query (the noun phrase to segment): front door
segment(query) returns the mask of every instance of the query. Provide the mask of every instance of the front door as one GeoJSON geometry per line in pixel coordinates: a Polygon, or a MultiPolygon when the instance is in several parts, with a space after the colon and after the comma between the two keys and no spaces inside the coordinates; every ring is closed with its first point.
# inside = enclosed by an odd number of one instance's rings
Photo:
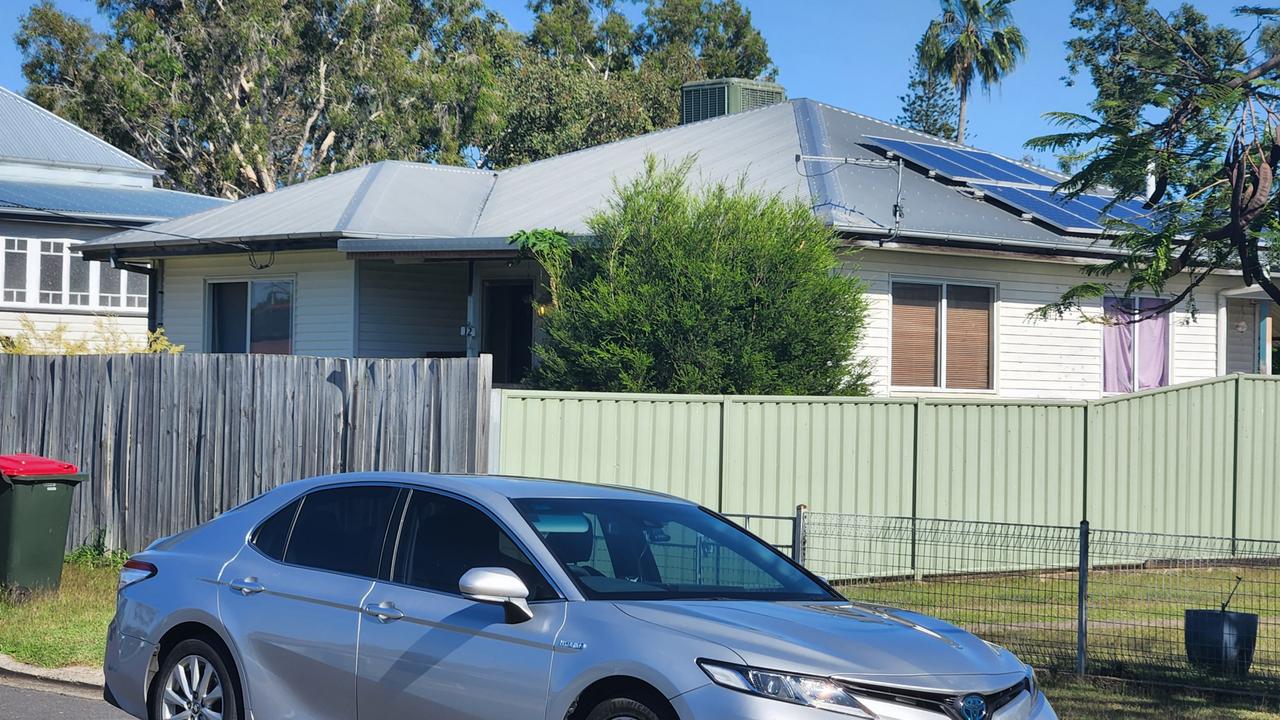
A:
{"type": "Polygon", "coordinates": [[[357,716],[353,678],[356,666],[356,644],[361,606],[378,573],[386,531],[400,489],[374,486],[356,486],[315,491],[272,516],[224,570],[219,605],[221,620],[239,646],[249,704],[254,718],[311,718],[321,720],[351,720],[357,716]]]}
{"type": "Polygon", "coordinates": [[[506,720],[542,717],[546,706],[554,641],[564,621],[566,606],[519,547],[486,513],[456,498],[415,490],[410,497],[393,561],[391,582],[377,582],[366,600],[366,612],[361,621],[357,687],[359,717],[365,720],[388,718],[429,718],[433,720],[506,720]],[[503,607],[471,601],[459,595],[458,585],[463,573],[477,567],[506,567],[516,572],[531,590],[532,621],[508,625],[503,607]]]}
{"type": "Polygon", "coordinates": [[[493,382],[507,384],[520,382],[532,366],[533,314],[533,284],[529,282],[504,282],[490,283],[485,289],[482,352],[493,355],[493,382]]]}

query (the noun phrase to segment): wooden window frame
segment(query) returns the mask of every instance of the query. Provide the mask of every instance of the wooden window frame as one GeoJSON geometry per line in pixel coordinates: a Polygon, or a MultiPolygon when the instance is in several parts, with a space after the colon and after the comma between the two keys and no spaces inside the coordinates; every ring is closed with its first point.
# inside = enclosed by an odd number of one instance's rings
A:
{"type": "Polygon", "coordinates": [[[999,310],[1001,302],[999,282],[902,275],[890,275],[888,292],[889,316],[888,348],[889,352],[888,385],[891,393],[966,395],[997,395],[999,391],[999,310]],[[894,284],[938,285],[940,294],[938,313],[936,370],[939,384],[935,386],[905,386],[893,384],[893,312],[894,284]],[[953,388],[946,387],[947,321],[947,288],[950,286],[990,288],[992,296],[990,319],[990,387],[985,389],[953,388]]]}

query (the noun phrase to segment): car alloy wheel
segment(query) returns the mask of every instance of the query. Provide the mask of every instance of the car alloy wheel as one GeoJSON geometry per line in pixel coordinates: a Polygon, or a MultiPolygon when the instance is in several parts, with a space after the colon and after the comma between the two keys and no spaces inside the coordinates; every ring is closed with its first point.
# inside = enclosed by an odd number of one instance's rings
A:
{"type": "Polygon", "coordinates": [[[174,665],[163,685],[163,696],[161,700],[162,720],[222,720],[224,704],[224,682],[212,664],[200,655],[186,655],[174,665]]]}

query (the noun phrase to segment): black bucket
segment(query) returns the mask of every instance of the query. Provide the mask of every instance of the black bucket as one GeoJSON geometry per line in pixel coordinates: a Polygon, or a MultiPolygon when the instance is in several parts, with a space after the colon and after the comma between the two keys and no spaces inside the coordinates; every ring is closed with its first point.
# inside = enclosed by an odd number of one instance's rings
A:
{"type": "Polygon", "coordinates": [[[1185,610],[1185,640],[1188,659],[1192,666],[1211,672],[1239,677],[1247,674],[1253,659],[1258,629],[1258,616],[1254,614],[1216,610],[1185,610]]]}

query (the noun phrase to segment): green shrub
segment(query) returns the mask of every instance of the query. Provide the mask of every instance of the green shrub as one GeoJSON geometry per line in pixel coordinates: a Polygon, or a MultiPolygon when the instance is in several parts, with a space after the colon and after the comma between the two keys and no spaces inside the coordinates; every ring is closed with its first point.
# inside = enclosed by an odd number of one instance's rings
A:
{"type": "Polygon", "coordinates": [[[538,309],[544,317],[543,338],[534,349],[539,362],[528,381],[541,388],[608,391],[737,394],[866,394],[867,368],[854,357],[865,327],[867,307],[862,285],[838,256],[836,235],[805,204],[750,190],[745,179],[734,185],[717,184],[695,194],[688,186],[691,161],[667,167],[650,158],[642,175],[619,187],[606,209],[589,219],[590,236],[572,244],[556,242],[554,232],[542,230],[519,233],[511,240],[527,254],[540,260],[549,277],[550,303],[538,309]]]}

